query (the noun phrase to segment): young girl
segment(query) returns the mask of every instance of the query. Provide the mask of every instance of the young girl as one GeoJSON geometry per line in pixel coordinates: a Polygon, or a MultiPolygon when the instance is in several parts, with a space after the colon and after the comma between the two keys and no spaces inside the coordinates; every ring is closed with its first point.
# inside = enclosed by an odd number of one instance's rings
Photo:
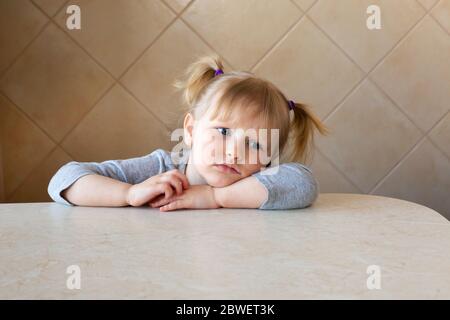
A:
{"type": "Polygon", "coordinates": [[[187,208],[245,208],[278,209],[302,208],[312,205],[319,192],[318,184],[309,168],[297,162],[277,164],[279,156],[286,153],[288,140],[292,139],[291,161],[304,161],[307,157],[312,144],[314,126],[323,134],[328,134],[327,129],[306,105],[288,100],[282,92],[271,83],[248,72],[235,71],[224,73],[222,62],[218,56],[207,56],[199,59],[186,70],[186,80],[176,82],[175,86],[183,91],[183,97],[189,108],[184,118],[184,142],[187,147],[180,160],[176,160],[177,153],[158,149],[145,156],[122,160],[110,160],[99,163],[91,162],[70,162],[61,167],[52,178],[48,187],[48,193],[54,201],[68,205],[101,206],[135,206],[148,205],[166,211],[187,208]],[[269,131],[277,132],[277,138],[263,134],[269,131]],[[263,155],[268,154],[270,149],[271,153],[265,160],[263,155]]]}

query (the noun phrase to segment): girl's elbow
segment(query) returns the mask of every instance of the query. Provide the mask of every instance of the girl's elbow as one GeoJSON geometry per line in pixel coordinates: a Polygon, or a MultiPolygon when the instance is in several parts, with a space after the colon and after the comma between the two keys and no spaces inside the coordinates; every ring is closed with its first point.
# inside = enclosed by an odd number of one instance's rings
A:
{"type": "Polygon", "coordinates": [[[307,186],[309,187],[305,190],[304,195],[301,199],[300,203],[298,203],[298,208],[306,208],[312,205],[317,200],[319,193],[319,186],[316,180],[314,180],[307,186]]]}

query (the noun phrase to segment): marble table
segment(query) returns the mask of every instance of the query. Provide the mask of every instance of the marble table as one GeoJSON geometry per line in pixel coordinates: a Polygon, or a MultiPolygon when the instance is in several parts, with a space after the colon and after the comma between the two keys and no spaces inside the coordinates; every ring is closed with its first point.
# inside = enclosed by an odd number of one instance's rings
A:
{"type": "Polygon", "coordinates": [[[123,299],[327,299],[450,299],[450,222],[434,210],[411,202],[380,196],[351,194],[323,193],[311,207],[299,210],[269,211],[245,209],[183,210],[166,213],[147,207],[104,208],[84,207],[71,207],[55,203],[0,204],[0,298],[5,299],[123,299]]]}

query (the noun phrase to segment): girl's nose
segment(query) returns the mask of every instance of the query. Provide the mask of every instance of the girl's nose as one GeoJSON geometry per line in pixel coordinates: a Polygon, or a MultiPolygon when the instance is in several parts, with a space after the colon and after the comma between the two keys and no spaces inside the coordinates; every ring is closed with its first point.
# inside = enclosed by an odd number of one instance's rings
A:
{"type": "Polygon", "coordinates": [[[226,153],[227,157],[226,162],[229,163],[236,163],[242,161],[242,160],[245,155],[245,144],[240,142],[241,141],[236,141],[239,139],[229,139],[231,140],[227,145],[226,153]]]}

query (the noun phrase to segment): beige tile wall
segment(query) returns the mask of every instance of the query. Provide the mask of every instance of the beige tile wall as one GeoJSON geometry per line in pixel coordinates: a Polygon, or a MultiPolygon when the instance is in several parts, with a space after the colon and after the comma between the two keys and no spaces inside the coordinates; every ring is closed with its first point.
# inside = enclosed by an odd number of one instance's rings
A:
{"type": "Polygon", "coordinates": [[[3,175],[3,160],[2,147],[3,143],[2,142],[2,138],[0,135],[0,202],[4,202],[5,200],[4,188],[3,175]]]}
{"type": "Polygon", "coordinates": [[[450,0],[193,0],[70,0],[0,0],[0,102],[5,202],[50,201],[46,191],[49,179],[60,166],[69,161],[100,161],[145,155],[156,148],[171,148],[170,132],[181,125],[180,97],[169,85],[196,55],[212,52],[220,54],[226,62],[226,69],[250,70],[273,81],[293,99],[309,103],[333,132],[328,138],[317,136],[315,156],[311,165],[324,192],[368,193],[406,199],[431,207],[450,218],[450,0]],[[81,6],[82,30],[69,30],[65,28],[66,8],[69,3],[81,6]],[[366,28],[366,9],[371,3],[381,7],[382,29],[371,31],[366,28]]]}

